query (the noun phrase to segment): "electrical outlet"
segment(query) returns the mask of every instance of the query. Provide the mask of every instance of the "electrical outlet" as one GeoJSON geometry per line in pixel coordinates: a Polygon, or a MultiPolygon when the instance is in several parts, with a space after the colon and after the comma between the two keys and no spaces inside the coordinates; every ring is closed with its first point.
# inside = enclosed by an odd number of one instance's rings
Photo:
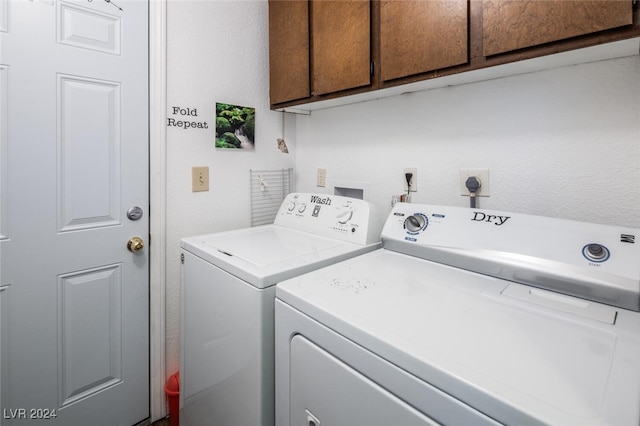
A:
{"type": "Polygon", "coordinates": [[[318,168],[317,171],[317,184],[316,182],[317,187],[325,187],[326,185],[326,169],[322,168],[318,168]]]}
{"type": "Polygon", "coordinates": [[[209,191],[209,167],[192,167],[192,192],[209,191]]]}
{"type": "Polygon", "coordinates": [[[410,192],[417,192],[417,185],[418,181],[417,172],[417,168],[405,168],[402,176],[403,182],[403,186],[404,192],[409,192],[409,189],[410,189],[410,192]],[[412,176],[410,182],[410,188],[409,188],[408,187],[406,177],[406,173],[412,173],[412,176]]]}
{"type": "Polygon", "coordinates": [[[460,194],[464,196],[469,196],[469,191],[466,186],[466,181],[469,177],[473,176],[477,177],[480,181],[481,186],[476,193],[476,196],[489,197],[490,195],[490,188],[489,169],[460,169],[459,174],[459,178],[460,194]]]}

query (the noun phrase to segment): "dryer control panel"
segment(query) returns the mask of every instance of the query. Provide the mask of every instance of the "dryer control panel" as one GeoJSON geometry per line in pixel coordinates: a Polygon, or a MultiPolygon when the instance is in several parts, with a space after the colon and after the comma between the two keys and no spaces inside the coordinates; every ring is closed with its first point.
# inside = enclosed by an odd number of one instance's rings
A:
{"type": "Polygon", "coordinates": [[[274,224],[309,232],[314,234],[365,245],[373,244],[380,240],[381,223],[373,206],[366,201],[343,196],[322,194],[304,193],[293,193],[287,195],[276,216],[274,224]]]}
{"type": "Polygon", "coordinates": [[[383,247],[388,249],[469,270],[625,308],[640,311],[640,243],[640,229],[634,229],[516,213],[456,207],[397,203],[387,219],[382,232],[383,247]]]}

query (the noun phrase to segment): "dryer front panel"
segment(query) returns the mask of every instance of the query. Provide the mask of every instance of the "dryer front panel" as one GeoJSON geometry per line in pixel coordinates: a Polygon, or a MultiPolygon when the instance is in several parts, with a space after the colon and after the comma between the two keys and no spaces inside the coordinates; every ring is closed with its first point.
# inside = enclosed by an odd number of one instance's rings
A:
{"type": "Polygon", "coordinates": [[[434,426],[438,424],[380,386],[305,338],[297,334],[291,341],[291,401],[290,424],[314,426],[331,425],[375,425],[434,426]]]}

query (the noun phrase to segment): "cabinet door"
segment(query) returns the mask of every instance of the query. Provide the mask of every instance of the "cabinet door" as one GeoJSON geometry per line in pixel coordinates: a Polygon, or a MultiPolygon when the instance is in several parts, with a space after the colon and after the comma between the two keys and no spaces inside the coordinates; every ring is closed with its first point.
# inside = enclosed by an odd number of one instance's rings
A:
{"type": "Polygon", "coordinates": [[[417,0],[406,1],[386,0],[381,2],[380,21],[381,79],[385,81],[462,64],[468,62],[468,9],[467,0],[435,0],[431,1],[417,0]]]}
{"type": "Polygon", "coordinates": [[[309,74],[310,70],[309,35],[309,6],[307,1],[269,0],[269,48],[270,70],[270,100],[272,104],[310,97],[309,74]]]}
{"type": "Polygon", "coordinates": [[[369,0],[312,0],[311,5],[312,74],[312,95],[320,95],[370,85],[371,79],[370,19],[371,13],[369,0]]]}
{"type": "Polygon", "coordinates": [[[622,26],[632,24],[632,0],[597,0],[593,1],[577,0],[483,0],[483,55],[487,56],[573,37],[622,26]]]}

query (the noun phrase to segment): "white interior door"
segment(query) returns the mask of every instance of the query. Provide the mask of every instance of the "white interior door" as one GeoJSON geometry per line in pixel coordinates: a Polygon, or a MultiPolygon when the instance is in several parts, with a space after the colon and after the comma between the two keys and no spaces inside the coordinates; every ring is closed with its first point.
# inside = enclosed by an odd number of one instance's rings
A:
{"type": "Polygon", "coordinates": [[[2,401],[1,424],[102,425],[131,425],[149,417],[149,324],[148,247],[136,253],[127,250],[127,240],[138,235],[148,246],[148,1],[135,0],[1,0],[0,5],[0,253],[0,334],[0,397],[2,401]],[[127,210],[138,205],[144,213],[137,221],[128,217],[127,210]]]}

